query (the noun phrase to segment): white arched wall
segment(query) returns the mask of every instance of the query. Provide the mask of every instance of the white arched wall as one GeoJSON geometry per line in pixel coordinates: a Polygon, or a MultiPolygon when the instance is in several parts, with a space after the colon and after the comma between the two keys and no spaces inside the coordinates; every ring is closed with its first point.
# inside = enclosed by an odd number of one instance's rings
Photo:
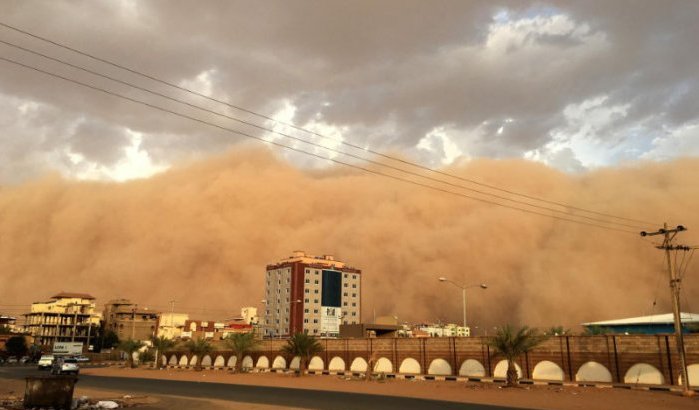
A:
{"type": "Polygon", "coordinates": [[[188,364],[188,359],[186,355],[182,355],[179,360],[179,362],[178,362],[180,366],[187,366],[188,364]]]}
{"type": "Polygon", "coordinates": [[[393,371],[393,366],[390,360],[384,357],[380,357],[377,361],[374,367],[374,372],[383,373],[392,373],[393,371]]]}
{"type": "Polygon", "coordinates": [[[197,355],[193,355],[190,360],[189,363],[190,366],[193,366],[197,364],[198,363],[198,359],[197,355]]]}
{"type": "Polygon", "coordinates": [[[402,374],[421,374],[421,369],[420,365],[418,361],[412,358],[406,358],[400,364],[398,372],[402,374]]]}
{"type": "Polygon", "coordinates": [[[237,361],[237,357],[235,355],[231,355],[233,356],[230,356],[227,362],[227,367],[228,367],[232,368],[236,366],[237,361]]]}
{"type": "MultiPolygon", "coordinates": [[[[692,364],[687,366],[688,375],[689,381],[689,386],[699,387],[699,364],[692,364]]],[[[682,376],[680,375],[677,382],[681,385],[683,384],[682,376]]]]}
{"type": "Polygon", "coordinates": [[[532,378],[536,380],[541,380],[564,381],[564,372],[562,368],[555,363],[550,361],[542,361],[537,363],[533,370],[532,374],[532,378]]]}
{"type": "Polygon", "coordinates": [[[313,371],[320,370],[324,370],[324,361],[318,356],[313,356],[309,362],[308,366],[308,370],[315,370],[313,371]]]}
{"type": "Polygon", "coordinates": [[[167,357],[165,355],[161,355],[161,364],[163,365],[167,365],[167,357]]]}
{"type": "Polygon", "coordinates": [[[272,367],[274,369],[286,369],[286,360],[284,357],[280,356],[276,356],[273,362],[272,367]]]}
{"type": "Polygon", "coordinates": [[[361,357],[356,357],[352,362],[350,367],[350,371],[357,372],[366,372],[368,367],[368,364],[365,359],[361,357]]]}
{"type": "Polygon", "coordinates": [[[176,355],[172,355],[169,360],[168,364],[174,366],[176,366],[178,364],[178,360],[176,355]]]}
{"type": "Polygon", "coordinates": [[[644,363],[638,363],[629,368],[624,377],[624,383],[633,384],[664,384],[664,377],[660,371],[652,365],[644,363]]]}
{"type": "Polygon", "coordinates": [[[265,369],[269,368],[269,359],[265,356],[264,355],[259,357],[256,364],[255,368],[265,369]]]}
{"type": "Polygon", "coordinates": [[[343,359],[339,357],[336,356],[331,359],[328,365],[328,370],[331,371],[344,371],[345,369],[345,363],[343,359]]]}
{"type": "Polygon", "coordinates": [[[213,367],[223,367],[225,364],[225,360],[223,356],[219,355],[218,355],[214,361],[213,367]]]}
{"type": "Polygon", "coordinates": [[[575,380],[578,381],[605,382],[612,382],[612,376],[609,370],[603,365],[597,362],[591,361],[583,364],[576,373],[575,380]]]}
{"type": "Polygon", "coordinates": [[[480,377],[484,377],[486,374],[484,366],[478,361],[473,359],[467,359],[461,364],[459,371],[459,375],[461,376],[480,377]]]}
{"type": "Polygon", "coordinates": [[[452,370],[451,366],[445,359],[437,358],[432,361],[429,366],[428,370],[428,374],[433,375],[444,375],[444,376],[452,374],[452,370]]]}
{"type": "Polygon", "coordinates": [[[201,364],[203,366],[211,366],[212,362],[212,360],[210,356],[209,355],[205,355],[202,359],[201,364]]]}
{"type": "Polygon", "coordinates": [[[295,370],[299,370],[300,368],[300,357],[296,356],[291,360],[291,361],[289,365],[289,369],[295,370]]]}
{"type": "MultiPolygon", "coordinates": [[[[508,364],[507,360],[500,360],[496,365],[493,371],[493,377],[498,378],[507,378],[507,372],[508,364]]],[[[522,371],[520,366],[516,363],[514,363],[517,374],[520,379],[522,376],[522,371]]]]}
{"type": "Polygon", "coordinates": [[[248,369],[253,367],[254,365],[252,357],[248,355],[249,356],[245,356],[242,361],[242,368],[246,368],[248,369]]]}

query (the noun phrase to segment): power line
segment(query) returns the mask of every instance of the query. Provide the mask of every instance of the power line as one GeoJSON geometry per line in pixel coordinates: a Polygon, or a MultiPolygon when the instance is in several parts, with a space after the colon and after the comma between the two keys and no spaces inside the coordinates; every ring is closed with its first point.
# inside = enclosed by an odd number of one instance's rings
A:
{"type": "Polygon", "coordinates": [[[638,228],[639,226],[616,222],[573,213],[510,198],[438,179],[362,157],[354,154],[342,151],[293,136],[247,121],[196,105],[129,82],[118,79],[111,76],[82,67],[58,58],[53,57],[31,49],[9,42],[0,39],[1,43],[30,53],[109,80],[180,104],[228,119],[297,141],[375,165],[421,178],[456,188],[462,189],[482,195],[564,215],[584,219],[589,221],[616,225],[631,228],[638,228]]]}
{"type": "MultiPolygon", "coordinates": [[[[272,141],[237,130],[229,128],[185,114],[181,113],[111,91],[57,74],[4,57],[0,56],[0,60],[38,72],[98,91],[119,98],[152,108],[235,134],[260,141],[290,150],[367,172],[441,192],[458,196],[490,204],[559,220],[626,233],[634,234],[637,232],[628,230],[548,214],[524,208],[503,204],[492,200],[476,197],[411,180],[341,161],[297,148],[272,141]]],[[[614,224],[611,222],[604,222],[608,224],[614,224]]]]}
{"type": "MultiPolygon", "coordinates": [[[[401,163],[433,173],[453,178],[479,186],[522,197],[528,199],[592,214],[632,222],[647,224],[651,222],[604,213],[560,202],[553,201],[483,183],[472,179],[462,177],[389,155],[345,141],[339,141],[314,131],[275,119],[271,117],[190,89],[170,82],[97,56],[10,25],[0,21],[0,25],[9,29],[87,57],[94,60],[171,87],[229,107],[309,134],[367,152],[377,156],[401,163]]],[[[633,227],[629,225],[618,224],[624,226],[633,227]]],[[[470,188],[461,187],[465,190],[470,188]]],[[[531,204],[527,206],[537,206],[531,204]]],[[[518,201],[507,199],[514,202],[518,201]]],[[[556,211],[565,213],[564,211],[556,211]]],[[[448,183],[440,180],[443,183],[448,183]]]]}

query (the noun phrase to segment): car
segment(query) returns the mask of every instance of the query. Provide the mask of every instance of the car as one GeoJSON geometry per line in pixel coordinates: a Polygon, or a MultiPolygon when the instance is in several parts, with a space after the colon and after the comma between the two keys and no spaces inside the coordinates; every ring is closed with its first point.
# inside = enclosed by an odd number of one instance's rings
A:
{"type": "Polygon", "coordinates": [[[90,358],[86,356],[80,355],[79,356],[75,356],[76,361],[80,363],[85,362],[89,362],[90,360],[90,358]]]}
{"type": "Polygon", "coordinates": [[[9,364],[14,364],[18,363],[18,359],[14,356],[12,356],[8,358],[6,363],[9,364]]]}
{"type": "Polygon", "coordinates": [[[50,369],[52,366],[55,359],[54,355],[42,355],[38,362],[38,369],[41,370],[50,369]]]}
{"type": "Polygon", "coordinates": [[[70,374],[79,375],[79,367],[76,359],[68,357],[59,357],[55,359],[51,369],[51,374],[57,375],[70,374]]]}
{"type": "Polygon", "coordinates": [[[30,361],[30,357],[28,356],[24,356],[19,359],[19,363],[24,364],[29,362],[30,361]]]}

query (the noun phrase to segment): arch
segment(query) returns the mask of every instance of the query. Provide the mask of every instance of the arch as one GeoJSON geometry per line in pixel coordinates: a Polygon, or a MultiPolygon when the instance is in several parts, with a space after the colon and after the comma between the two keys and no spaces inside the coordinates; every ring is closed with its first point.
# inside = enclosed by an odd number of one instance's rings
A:
{"type": "Polygon", "coordinates": [[[294,357],[293,357],[289,365],[289,369],[298,370],[300,369],[300,357],[296,356],[294,357]]]}
{"type": "Polygon", "coordinates": [[[176,366],[178,364],[178,360],[176,355],[173,354],[170,358],[168,362],[169,365],[176,366]]]}
{"type": "Polygon", "coordinates": [[[664,378],[661,372],[655,367],[649,364],[643,363],[636,363],[626,373],[624,377],[624,383],[633,384],[664,384],[664,378]]]}
{"type": "Polygon", "coordinates": [[[466,359],[461,365],[459,371],[460,376],[480,377],[484,377],[486,374],[484,366],[478,361],[473,359],[466,359]]]}
{"type": "Polygon", "coordinates": [[[254,364],[253,360],[251,356],[248,355],[244,357],[242,361],[242,368],[247,369],[252,368],[254,364]]]}
{"type": "MultiPolygon", "coordinates": [[[[508,363],[507,360],[500,360],[496,365],[493,371],[493,377],[498,378],[506,378],[507,376],[508,363]]],[[[515,362],[514,364],[517,372],[518,377],[521,378],[522,376],[522,371],[520,366],[515,362]]]]}
{"type": "Polygon", "coordinates": [[[258,368],[266,369],[269,368],[269,359],[265,356],[263,355],[258,358],[257,362],[255,367],[258,368]]]}
{"type": "Polygon", "coordinates": [[[215,359],[213,365],[215,367],[223,367],[225,364],[225,360],[223,356],[222,355],[218,355],[215,359]]]}
{"type": "Polygon", "coordinates": [[[161,364],[163,365],[167,365],[168,361],[167,363],[167,357],[165,355],[161,355],[161,364]]]}
{"type": "Polygon", "coordinates": [[[324,368],[324,363],[322,359],[318,356],[315,356],[311,358],[311,359],[308,366],[308,370],[323,370],[324,368]]]}
{"type": "Polygon", "coordinates": [[[374,372],[383,373],[392,373],[393,371],[393,366],[390,360],[384,357],[380,357],[377,361],[374,367],[374,372]]]}
{"type": "Polygon", "coordinates": [[[350,366],[350,371],[357,372],[366,372],[368,367],[368,364],[365,359],[361,357],[356,357],[352,362],[350,366]]]}
{"type": "Polygon", "coordinates": [[[286,360],[284,357],[280,356],[276,356],[273,362],[272,367],[274,369],[285,369],[286,367],[286,360]]]}
{"type": "Polygon", "coordinates": [[[420,374],[421,372],[420,363],[419,365],[418,361],[412,358],[406,358],[400,364],[398,372],[402,374],[420,374]]]}
{"type": "Polygon", "coordinates": [[[233,356],[230,356],[227,362],[227,367],[232,368],[234,368],[236,365],[237,361],[237,357],[235,355],[231,355],[233,356]]]}
{"type": "Polygon", "coordinates": [[[583,364],[578,370],[575,377],[575,381],[584,381],[607,382],[612,382],[612,376],[609,370],[603,365],[597,362],[590,361],[583,364]]]}
{"type": "Polygon", "coordinates": [[[179,360],[179,365],[182,366],[187,366],[188,364],[188,359],[186,355],[182,355],[179,360]]]}
{"type": "Polygon", "coordinates": [[[441,358],[437,358],[432,361],[429,366],[428,370],[428,374],[433,375],[452,375],[452,370],[451,365],[445,360],[441,358]]]}
{"type": "MultiPolygon", "coordinates": [[[[692,364],[687,366],[688,377],[689,381],[689,385],[695,387],[699,386],[699,364],[692,364]]],[[[678,385],[682,385],[683,382],[681,374],[678,379],[678,385]]]]}
{"type": "Polygon", "coordinates": [[[562,368],[557,364],[551,361],[544,360],[536,364],[533,370],[532,374],[532,378],[538,380],[547,380],[564,381],[564,372],[562,368]]]}
{"type": "Polygon", "coordinates": [[[190,360],[189,363],[190,367],[191,366],[197,365],[198,361],[198,359],[197,355],[193,355],[190,360]]]}
{"type": "Polygon", "coordinates": [[[328,366],[328,370],[331,371],[344,371],[345,369],[345,363],[343,359],[339,357],[336,356],[331,359],[328,366]]]}
{"type": "Polygon", "coordinates": [[[211,366],[212,362],[210,355],[206,355],[202,358],[201,363],[201,365],[204,366],[211,366]]]}

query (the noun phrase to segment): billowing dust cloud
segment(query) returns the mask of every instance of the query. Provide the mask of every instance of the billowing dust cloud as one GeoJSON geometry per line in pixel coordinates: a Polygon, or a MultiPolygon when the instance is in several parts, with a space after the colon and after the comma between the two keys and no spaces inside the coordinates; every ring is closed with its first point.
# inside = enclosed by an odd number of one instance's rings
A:
{"type": "MultiPolygon", "coordinates": [[[[303,172],[261,149],[234,153],[183,166],[149,179],[120,184],[74,182],[53,175],[24,185],[0,188],[0,304],[15,315],[27,310],[30,302],[45,299],[60,291],[92,293],[101,304],[112,298],[128,297],[140,305],[165,310],[176,300],[175,310],[211,318],[235,317],[242,306],[259,306],[264,296],[264,267],[300,249],[312,254],[329,254],[363,270],[363,320],[371,321],[373,314],[398,316],[401,321],[461,321],[461,290],[437,280],[440,275],[465,284],[487,283],[490,288],[468,290],[468,322],[482,329],[508,322],[539,326],[558,325],[574,326],[585,321],[670,312],[669,293],[662,252],[636,234],[625,234],[541,217],[433,191],[349,169],[303,172]]],[[[688,226],[679,243],[698,244],[699,159],[685,159],[666,163],[647,163],[571,176],[532,162],[476,160],[451,168],[449,172],[534,195],[628,217],[688,226]]],[[[684,274],[684,311],[699,310],[690,304],[699,297],[695,261],[684,274]]]]}

